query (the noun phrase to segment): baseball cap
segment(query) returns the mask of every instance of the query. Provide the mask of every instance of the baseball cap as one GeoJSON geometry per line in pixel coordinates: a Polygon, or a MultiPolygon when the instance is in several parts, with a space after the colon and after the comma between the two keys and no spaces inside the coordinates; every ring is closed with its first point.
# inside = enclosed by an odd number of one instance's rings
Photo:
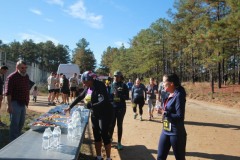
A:
{"type": "Polygon", "coordinates": [[[123,76],[121,71],[118,70],[114,72],[114,76],[120,76],[118,77],[123,76]]]}
{"type": "Polygon", "coordinates": [[[91,71],[85,71],[81,76],[81,81],[89,81],[94,79],[95,77],[96,79],[96,74],[91,71]]]}

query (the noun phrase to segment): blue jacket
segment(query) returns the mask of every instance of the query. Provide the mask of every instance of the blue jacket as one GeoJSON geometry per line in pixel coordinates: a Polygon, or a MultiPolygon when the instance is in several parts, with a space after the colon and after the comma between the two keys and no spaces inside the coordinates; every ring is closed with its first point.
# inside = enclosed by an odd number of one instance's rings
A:
{"type": "Polygon", "coordinates": [[[173,97],[171,97],[164,101],[167,103],[166,106],[165,110],[167,114],[165,116],[171,124],[171,131],[162,130],[167,135],[171,135],[186,134],[186,131],[184,125],[185,112],[186,98],[186,93],[184,88],[180,86],[175,89],[173,97]]]}

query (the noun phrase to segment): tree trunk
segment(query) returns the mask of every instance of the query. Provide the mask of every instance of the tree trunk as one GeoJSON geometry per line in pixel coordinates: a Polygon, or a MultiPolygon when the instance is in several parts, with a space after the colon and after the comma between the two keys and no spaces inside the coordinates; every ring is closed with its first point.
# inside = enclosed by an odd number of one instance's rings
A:
{"type": "Polygon", "coordinates": [[[233,68],[232,79],[232,83],[235,84],[236,80],[236,76],[235,78],[236,72],[236,63],[235,65],[236,58],[236,54],[234,51],[233,56],[233,68]]]}
{"type": "MultiPolygon", "coordinates": [[[[239,56],[238,57],[238,84],[240,84],[240,74],[239,61],[239,56]]],[[[237,47],[236,53],[237,52],[239,51],[240,47],[240,38],[238,38],[237,47]]],[[[239,55],[238,53],[236,54],[239,55]]]]}
{"type": "Polygon", "coordinates": [[[224,79],[223,78],[225,74],[225,60],[223,58],[222,63],[222,76],[221,77],[223,83],[224,81],[224,79]]]}
{"type": "Polygon", "coordinates": [[[195,70],[194,61],[193,52],[193,48],[192,50],[191,59],[192,73],[192,82],[194,85],[195,81],[195,70]]]}
{"type": "MultiPolygon", "coordinates": [[[[221,62],[218,62],[218,88],[221,88],[221,76],[222,78],[221,73],[221,62]]],[[[219,54],[220,56],[220,53],[219,54]]]]}
{"type": "Polygon", "coordinates": [[[211,91],[212,95],[214,92],[214,84],[213,71],[211,68],[209,73],[210,75],[209,74],[210,78],[210,83],[211,89],[212,93],[211,91]]]}

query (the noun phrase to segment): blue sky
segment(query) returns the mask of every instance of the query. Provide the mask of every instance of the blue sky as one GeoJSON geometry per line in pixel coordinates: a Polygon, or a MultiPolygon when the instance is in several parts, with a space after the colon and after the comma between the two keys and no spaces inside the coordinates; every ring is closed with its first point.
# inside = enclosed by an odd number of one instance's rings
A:
{"type": "Polygon", "coordinates": [[[164,18],[168,19],[167,10],[173,7],[174,0],[20,0],[6,0],[1,1],[0,10],[1,27],[0,32],[0,40],[7,44],[15,40],[20,42],[31,39],[36,43],[43,42],[50,40],[57,44],[68,45],[71,50],[76,49],[76,44],[81,38],[85,38],[90,43],[89,47],[93,52],[98,64],[100,63],[102,53],[105,51],[108,46],[115,47],[120,47],[123,43],[125,47],[129,47],[129,39],[131,39],[139,33],[143,29],[149,28],[149,26],[159,18],[164,18]]]}

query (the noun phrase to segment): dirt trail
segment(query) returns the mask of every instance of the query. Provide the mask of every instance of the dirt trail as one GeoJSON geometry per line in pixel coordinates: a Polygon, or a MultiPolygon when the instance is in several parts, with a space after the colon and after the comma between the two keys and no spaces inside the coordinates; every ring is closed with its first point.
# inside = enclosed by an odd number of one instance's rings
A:
{"type": "MultiPolygon", "coordinates": [[[[186,160],[204,160],[208,159],[219,160],[240,160],[240,109],[228,108],[225,106],[221,106],[214,104],[189,99],[187,100],[186,111],[185,124],[188,135],[187,138],[187,147],[186,160]]],[[[122,142],[125,148],[119,152],[115,147],[117,139],[116,133],[117,129],[115,128],[113,143],[112,156],[112,160],[155,160],[157,155],[157,147],[159,138],[162,128],[162,123],[160,123],[160,116],[155,115],[154,121],[148,121],[147,105],[144,106],[143,122],[139,120],[139,116],[136,120],[133,117],[132,109],[130,103],[128,102],[127,110],[124,121],[124,128],[122,142]]],[[[50,109],[45,102],[47,101],[40,97],[38,104],[31,103],[29,109],[41,112],[46,112],[50,109]],[[45,104],[42,106],[38,105],[40,104],[45,104]]],[[[171,150],[168,157],[168,160],[174,160],[173,152],[171,150]]],[[[91,149],[94,153],[94,148],[92,144],[91,149]]],[[[87,134],[85,138],[89,138],[87,134]]],[[[92,154],[90,152],[85,154],[92,154]]]]}

